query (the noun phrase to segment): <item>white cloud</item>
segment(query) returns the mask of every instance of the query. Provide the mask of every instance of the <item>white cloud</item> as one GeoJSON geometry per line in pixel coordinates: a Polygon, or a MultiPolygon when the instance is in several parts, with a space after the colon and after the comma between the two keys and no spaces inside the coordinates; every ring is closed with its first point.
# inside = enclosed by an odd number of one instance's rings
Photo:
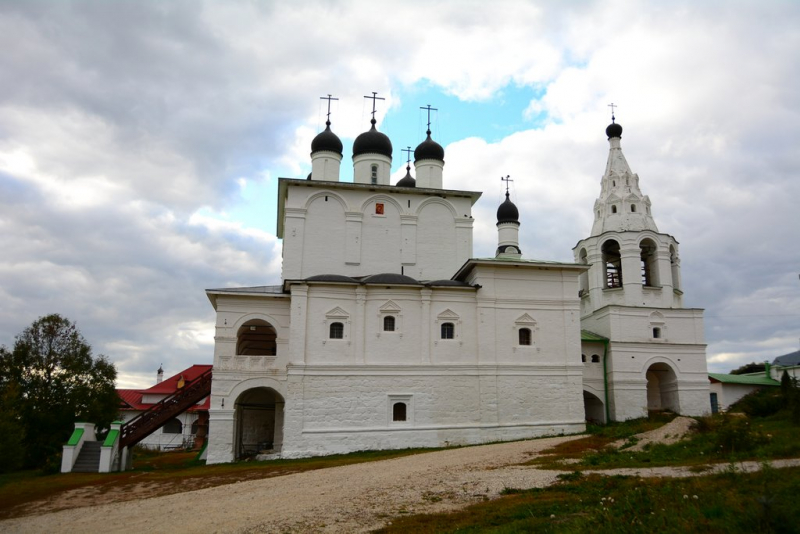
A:
{"type": "Polygon", "coordinates": [[[658,226],[681,241],[686,301],[707,308],[710,367],[718,371],[797,348],[796,310],[800,308],[797,246],[800,153],[793,147],[800,131],[800,107],[794,93],[800,81],[798,7],[793,4],[591,1],[564,3],[511,1],[498,2],[350,2],[272,3],[226,2],[3,4],[0,8],[0,47],[11,52],[0,57],[0,246],[6,253],[0,260],[0,341],[5,343],[38,316],[57,311],[77,320],[90,342],[120,365],[121,384],[148,385],[160,363],[174,367],[210,361],[213,312],[202,290],[206,287],[276,283],[280,272],[280,242],[255,224],[230,218],[243,201],[273,203],[249,197],[280,172],[302,173],[308,166],[308,143],[325,123],[323,94],[333,93],[333,130],[347,140],[366,130],[372,105],[362,97],[376,90],[384,97],[377,120],[404,103],[396,96],[413,84],[430,85],[461,99],[491,101],[509,85],[525,85],[544,95],[519,113],[548,119],[544,129],[516,132],[494,143],[457,137],[447,148],[445,186],[486,192],[475,208],[475,253],[490,256],[496,247],[495,209],[504,196],[499,176],[512,175],[512,194],[522,213],[522,249],[528,257],[569,260],[573,244],[588,233],[607,148],[603,134],[610,102],[617,102],[625,155],[652,201],[658,226]]]}

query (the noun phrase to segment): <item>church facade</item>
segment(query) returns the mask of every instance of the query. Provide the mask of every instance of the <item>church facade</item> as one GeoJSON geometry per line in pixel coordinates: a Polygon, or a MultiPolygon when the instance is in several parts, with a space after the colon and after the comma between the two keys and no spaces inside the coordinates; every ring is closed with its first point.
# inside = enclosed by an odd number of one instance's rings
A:
{"type": "Polygon", "coordinates": [[[702,310],[683,308],[677,240],[655,228],[648,198],[643,195],[620,150],[621,126],[612,124],[607,131],[611,148],[591,235],[575,245],[575,264],[524,259],[519,246],[519,212],[508,195],[497,211],[498,245],[494,258],[472,258],[472,207],[482,193],[444,188],[444,150],[430,135],[414,150],[415,179],[408,165],[406,177],[391,185],[392,144],[376,127],[374,117],[370,129],[356,138],[353,147],[353,182],[341,182],[342,143],[327,124],[311,145],[312,171],[307,180],[279,179],[277,236],[283,239],[282,285],[206,290],[217,316],[207,462],[216,463],[267,452],[286,458],[367,450],[469,444],[580,432],[588,419],[600,422],[646,416],[648,409],[668,409],[693,416],[709,411],[702,310]]]}

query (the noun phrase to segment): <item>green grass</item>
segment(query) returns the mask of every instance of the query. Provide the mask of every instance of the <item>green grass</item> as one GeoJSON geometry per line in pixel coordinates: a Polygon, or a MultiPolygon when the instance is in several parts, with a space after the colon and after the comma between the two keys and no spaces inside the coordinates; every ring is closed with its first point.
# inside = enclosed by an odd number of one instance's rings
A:
{"type": "Polygon", "coordinates": [[[557,484],[544,489],[522,490],[508,487],[500,498],[471,506],[458,512],[409,516],[394,519],[381,533],[408,532],[424,533],[471,532],[510,533],[527,532],[580,533],[604,534],[654,532],[680,533],[695,532],[756,533],[800,532],[800,507],[797,502],[800,491],[800,466],[776,470],[765,460],[800,456],[800,429],[792,423],[792,410],[785,409],[766,417],[746,417],[723,415],[698,419],[697,432],[687,439],[673,445],[653,445],[640,452],[613,449],[608,446],[616,440],[627,440],[636,434],[656,428],[675,416],[665,415],[589,428],[587,437],[562,443],[545,452],[548,456],[531,461],[529,465],[564,471],[557,484]],[[694,473],[704,473],[709,463],[728,462],[730,467],[723,473],[686,478],[651,478],[608,476],[581,473],[586,469],[677,465],[688,465],[694,473]],[[760,473],[743,473],[736,470],[734,461],[759,460],[764,462],[760,473]],[[568,466],[559,461],[565,459],[581,460],[568,466]]]}
{"type": "Polygon", "coordinates": [[[796,457],[800,456],[800,441],[797,427],[791,424],[788,413],[780,412],[765,418],[750,418],[727,415],[698,418],[697,431],[686,439],[672,445],[656,444],[645,446],[644,451],[630,451],[627,444],[619,449],[609,446],[617,440],[628,440],[631,445],[635,442],[634,435],[657,427],[672,417],[661,415],[652,418],[615,423],[602,427],[589,427],[589,436],[559,445],[545,452],[550,454],[533,460],[527,464],[552,469],[564,469],[564,464],[558,462],[564,459],[580,459],[579,463],[569,465],[570,469],[606,469],[626,467],[652,467],[676,465],[693,466],[712,463],[796,457]]]}
{"type": "Polygon", "coordinates": [[[800,468],[781,469],[779,473],[769,468],[759,473],[745,474],[734,471],[718,475],[681,479],[644,479],[632,477],[569,474],[558,484],[549,488],[514,492],[497,500],[477,504],[457,513],[408,516],[394,519],[391,525],[377,531],[382,533],[411,532],[419,533],[478,532],[500,533],[539,532],[610,534],[652,532],[723,532],[731,534],[761,532],[796,532],[800,521],[800,507],[795,504],[800,491],[800,468]]]}

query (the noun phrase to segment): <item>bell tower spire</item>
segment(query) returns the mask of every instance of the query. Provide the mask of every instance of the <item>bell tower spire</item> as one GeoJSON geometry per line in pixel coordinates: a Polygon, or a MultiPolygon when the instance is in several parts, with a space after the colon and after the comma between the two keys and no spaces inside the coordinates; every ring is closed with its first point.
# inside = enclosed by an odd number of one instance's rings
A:
{"type": "MultiPolygon", "coordinates": [[[[609,142],[609,153],[605,171],[601,181],[601,192],[594,206],[594,222],[591,235],[596,236],[609,231],[638,231],[649,230],[659,232],[651,213],[651,203],[649,197],[643,194],[640,188],[638,175],[632,172],[621,149],[622,126],[615,122],[615,117],[612,110],[612,123],[605,129],[609,142]]],[[[616,104],[609,104],[614,108],[616,104]]]]}

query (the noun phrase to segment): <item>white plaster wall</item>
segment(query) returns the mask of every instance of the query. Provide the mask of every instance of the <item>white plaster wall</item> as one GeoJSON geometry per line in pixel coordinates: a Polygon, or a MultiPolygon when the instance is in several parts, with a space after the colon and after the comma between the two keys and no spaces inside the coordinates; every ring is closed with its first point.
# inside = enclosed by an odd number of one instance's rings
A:
{"type": "Polygon", "coordinates": [[[427,280],[448,279],[472,254],[472,199],[468,196],[449,195],[445,198],[413,189],[393,189],[383,192],[375,188],[334,188],[330,182],[305,181],[302,186],[292,184],[288,186],[284,210],[283,279],[300,279],[319,274],[340,274],[350,276],[361,276],[386,272],[403,273],[414,278],[427,280]],[[376,203],[384,204],[384,215],[376,214],[376,203]]]}
{"type": "Polygon", "coordinates": [[[708,380],[704,345],[671,345],[667,344],[655,345],[643,343],[619,343],[611,342],[607,361],[610,398],[609,403],[612,421],[647,416],[647,371],[653,364],[662,363],[668,365],[676,375],[678,391],[680,413],[684,415],[702,415],[710,412],[708,380]]]}
{"type": "Polygon", "coordinates": [[[651,343],[655,345],[676,344],[704,344],[703,309],[672,309],[618,306],[608,306],[589,316],[581,318],[582,328],[616,341],[651,343]],[[658,339],[653,338],[652,326],[661,327],[662,337],[658,339]]]}
{"type": "Polygon", "coordinates": [[[465,444],[579,431],[584,428],[579,371],[566,377],[562,369],[505,369],[498,376],[495,369],[423,367],[404,366],[403,368],[351,369],[330,370],[310,367],[290,371],[289,395],[292,400],[287,402],[287,425],[290,418],[295,422],[287,430],[282,456],[289,457],[349,452],[358,450],[465,444]],[[409,395],[413,420],[402,423],[390,421],[389,395],[409,395]],[[493,385],[488,392],[483,387],[482,377],[488,377],[493,385]]]}
{"type": "Polygon", "coordinates": [[[763,386],[759,386],[742,384],[725,384],[717,382],[710,384],[710,392],[717,392],[719,410],[723,411],[727,410],[733,404],[745,396],[753,392],[763,388],[763,386]]]}
{"type": "Polygon", "coordinates": [[[436,160],[421,160],[414,162],[417,187],[432,188],[443,188],[443,162],[436,160]]]}
{"type": "Polygon", "coordinates": [[[312,180],[335,181],[339,181],[340,167],[342,155],[334,152],[326,151],[321,151],[312,155],[312,180]]]}

